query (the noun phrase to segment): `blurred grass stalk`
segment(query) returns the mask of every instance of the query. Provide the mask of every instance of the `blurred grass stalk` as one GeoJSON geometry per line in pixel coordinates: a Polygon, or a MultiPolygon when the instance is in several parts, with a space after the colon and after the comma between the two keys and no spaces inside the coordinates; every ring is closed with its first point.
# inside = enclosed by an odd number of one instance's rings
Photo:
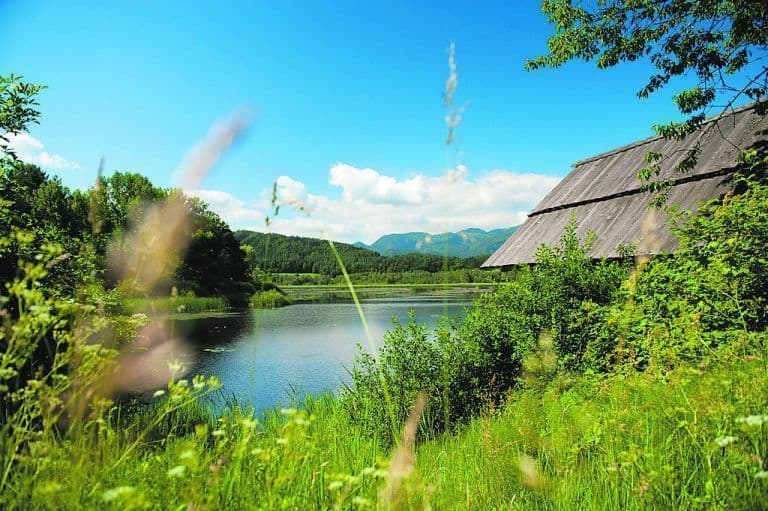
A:
{"type": "MultiPolygon", "coordinates": [[[[180,312],[179,307],[222,307],[224,299],[186,298],[172,297],[151,300],[159,284],[169,279],[176,270],[191,239],[190,218],[184,195],[180,191],[170,195],[167,200],[148,205],[142,218],[126,235],[120,244],[131,250],[117,250],[114,244],[108,253],[110,272],[118,277],[121,287],[134,296],[144,296],[149,308],[151,322],[140,329],[136,338],[121,348],[116,373],[101,385],[106,395],[139,390],[145,391],[164,386],[171,380],[182,376],[187,368],[174,369],[189,351],[184,340],[173,335],[166,320],[158,317],[158,312],[169,312],[168,308],[175,305],[175,312],[180,312]]],[[[177,181],[183,188],[197,188],[225,151],[243,134],[250,122],[244,113],[238,112],[229,118],[213,125],[206,137],[194,146],[175,173],[177,181]]],[[[127,300],[127,307],[139,305],[138,301],[127,300]]],[[[94,214],[94,229],[99,220],[94,214]]]]}

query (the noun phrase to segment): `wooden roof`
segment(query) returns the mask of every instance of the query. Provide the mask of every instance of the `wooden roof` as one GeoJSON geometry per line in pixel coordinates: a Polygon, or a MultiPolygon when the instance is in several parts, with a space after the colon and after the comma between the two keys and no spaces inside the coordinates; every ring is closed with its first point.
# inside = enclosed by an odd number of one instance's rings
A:
{"type": "Polygon", "coordinates": [[[653,234],[654,244],[643,243],[643,225],[649,215],[648,206],[653,197],[642,190],[636,173],[646,165],[645,156],[649,151],[662,153],[666,157],[660,163],[661,170],[660,179],[675,178],[675,185],[670,189],[668,204],[694,210],[703,202],[720,196],[729,189],[728,176],[736,170],[735,162],[740,149],[757,148],[764,150],[768,139],[768,117],[756,114],[753,104],[707,120],[700,130],[680,142],[666,140],[659,136],[653,137],[577,162],[570,173],[532,210],[524,224],[484,263],[482,267],[494,267],[533,263],[536,250],[541,244],[556,245],[573,213],[578,223],[577,233],[583,240],[588,230],[594,231],[597,237],[590,254],[595,258],[618,257],[617,247],[623,244],[640,246],[639,252],[650,254],[668,252],[676,248],[676,239],[668,234],[665,215],[660,211],[653,234]],[[684,175],[674,175],[674,168],[698,140],[702,147],[695,169],[684,175]]]}

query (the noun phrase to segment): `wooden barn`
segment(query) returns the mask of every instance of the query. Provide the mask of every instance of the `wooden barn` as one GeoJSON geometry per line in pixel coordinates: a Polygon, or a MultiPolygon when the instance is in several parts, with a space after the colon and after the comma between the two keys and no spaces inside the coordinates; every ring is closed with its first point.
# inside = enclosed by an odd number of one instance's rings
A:
{"type": "Polygon", "coordinates": [[[594,258],[614,258],[619,256],[617,248],[623,245],[634,245],[640,254],[666,253],[676,249],[676,239],[668,233],[665,214],[657,209],[653,243],[643,243],[644,223],[647,231],[648,206],[653,197],[642,189],[636,173],[646,165],[645,156],[650,151],[664,154],[665,158],[660,163],[660,179],[675,178],[675,183],[669,191],[668,203],[693,210],[704,201],[721,196],[729,189],[729,175],[737,170],[736,159],[740,149],[757,148],[764,151],[768,140],[768,117],[757,114],[753,104],[705,121],[700,131],[688,136],[683,142],[668,141],[658,136],[649,138],[575,163],[571,172],[532,210],[521,227],[484,263],[482,267],[504,267],[533,263],[537,248],[542,244],[556,245],[573,213],[577,217],[579,238],[584,239],[589,229],[597,234],[591,253],[594,258]],[[693,148],[697,140],[702,142],[697,166],[687,174],[674,175],[674,168],[685,156],[688,149],[693,148]]]}

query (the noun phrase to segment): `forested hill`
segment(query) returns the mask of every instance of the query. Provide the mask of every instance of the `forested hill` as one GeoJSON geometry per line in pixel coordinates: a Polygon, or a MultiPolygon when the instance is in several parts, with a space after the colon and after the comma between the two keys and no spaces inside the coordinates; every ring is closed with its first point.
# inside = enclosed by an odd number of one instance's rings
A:
{"type": "Polygon", "coordinates": [[[359,242],[354,244],[355,246],[372,250],[387,256],[412,253],[432,254],[456,257],[473,257],[494,253],[519,226],[486,231],[478,228],[472,228],[453,233],[430,234],[422,232],[391,234],[384,235],[369,246],[359,242]]]}
{"type": "MultiPolygon", "coordinates": [[[[254,262],[264,270],[281,273],[317,273],[334,277],[342,273],[327,240],[241,230],[235,232],[235,238],[242,244],[253,248],[254,262]]],[[[344,243],[334,243],[349,273],[374,272],[403,272],[419,270],[434,272],[446,269],[450,270],[476,268],[487,258],[487,254],[471,258],[446,257],[430,254],[408,254],[393,256],[384,256],[374,251],[344,243]]]]}

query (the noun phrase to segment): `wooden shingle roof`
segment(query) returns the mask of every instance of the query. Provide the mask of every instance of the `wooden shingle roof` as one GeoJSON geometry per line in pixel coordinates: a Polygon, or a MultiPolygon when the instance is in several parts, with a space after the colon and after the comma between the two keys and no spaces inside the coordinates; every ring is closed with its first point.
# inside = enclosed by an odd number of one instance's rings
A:
{"type": "MultiPolygon", "coordinates": [[[[621,245],[642,245],[642,226],[648,215],[648,206],[652,199],[650,194],[642,191],[637,172],[646,165],[645,156],[649,151],[665,154],[661,164],[660,180],[674,178],[675,183],[669,191],[668,204],[694,210],[701,203],[724,194],[729,188],[728,176],[736,170],[736,160],[740,149],[757,148],[764,150],[768,139],[768,117],[756,113],[753,104],[706,121],[700,130],[680,142],[666,140],[658,136],[646,139],[575,163],[571,172],[533,209],[522,226],[484,263],[482,267],[497,267],[533,263],[536,251],[541,244],[556,245],[573,213],[576,217],[579,237],[584,239],[588,230],[594,231],[597,237],[590,254],[593,258],[618,257],[617,248],[621,245]],[[674,168],[698,140],[701,148],[696,167],[687,174],[674,175],[674,168]]],[[[651,254],[673,251],[676,247],[676,239],[669,235],[663,213],[658,211],[660,217],[654,235],[656,242],[645,253],[651,254]]]]}

